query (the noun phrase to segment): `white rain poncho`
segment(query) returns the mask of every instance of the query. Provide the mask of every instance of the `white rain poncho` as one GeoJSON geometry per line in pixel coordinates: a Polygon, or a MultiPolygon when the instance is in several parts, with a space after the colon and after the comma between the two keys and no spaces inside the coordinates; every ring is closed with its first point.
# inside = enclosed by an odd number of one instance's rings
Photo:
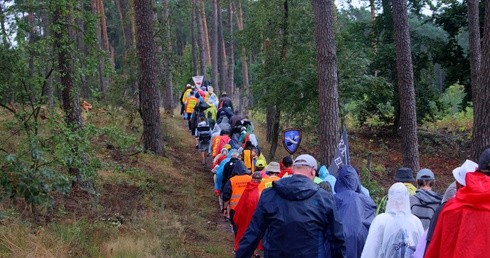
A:
{"type": "Polygon", "coordinates": [[[390,187],[388,194],[388,199],[386,208],[386,212],[379,215],[374,219],[371,225],[361,257],[362,258],[411,258],[415,250],[417,244],[424,231],[421,221],[415,216],[411,214],[410,208],[409,195],[407,188],[401,183],[396,183],[390,187]]]}

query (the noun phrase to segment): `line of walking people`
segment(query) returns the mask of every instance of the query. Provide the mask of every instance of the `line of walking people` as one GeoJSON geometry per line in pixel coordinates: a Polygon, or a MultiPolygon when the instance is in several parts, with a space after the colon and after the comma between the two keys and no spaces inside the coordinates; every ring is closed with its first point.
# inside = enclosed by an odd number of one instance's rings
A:
{"type": "Polygon", "coordinates": [[[189,129],[196,138],[196,147],[201,153],[201,161],[204,167],[207,155],[213,156],[212,171],[214,175],[214,193],[218,196],[220,208],[225,219],[229,220],[234,232],[233,254],[237,257],[259,257],[261,253],[266,257],[362,257],[370,258],[389,257],[485,257],[488,253],[486,241],[490,235],[489,226],[476,231],[489,220],[480,221],[477,217],[486,218],[490,213],[490,148],[483,152],[478,163],[468,161],[452,171],[456,181],[450,185],[443,196],[433,191],[436,175],[429,169],[422,169],[415,174],[410,168],[401,168],[396,171],[395,182],[389,189],[387,194],[377,206],[366,188],[362,186],[357,169],[351,166],[341,166],[336,177],[330,174],[325,166],[319,166],[315,158],[307,153],[294,158],[285,155],[279,162],[267,162],[261,152],[252,122],[248,118],[233,110],[231,100],[223,93],[220,99],[212,97],[212,88],[193,89],[189,84],[188,92],[182,100],[184,118],[189,120],[189,129]]]}

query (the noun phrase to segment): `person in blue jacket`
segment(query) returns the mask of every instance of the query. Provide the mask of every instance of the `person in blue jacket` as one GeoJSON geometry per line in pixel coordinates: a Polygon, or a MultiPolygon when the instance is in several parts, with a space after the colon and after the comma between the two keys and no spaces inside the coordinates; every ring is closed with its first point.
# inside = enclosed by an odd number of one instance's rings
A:
{"type": "Polygon", "coordinates": [[[342,224],[338,218],[336,206],[331,195],[313,182],[317,167],[317,161],[310,155],[305,154],[297,157],[293,164],[294,175],[274,182],[271,187],[263,191],[256,210],[247,230],[239,243],[239,248],[236,253],[236,257],[243,258],[251,257],[260,240],[264,248],[264,257],[268,258],[277,257],[329,257],[336,258],[345,257],[345,247],[342,224]]]}
{"type": "Polygon", "coordinates": [[[371,223],[375,217],[376,207],[375,203],[370,197],[358,192],[360,181],[357,172],[354,167],[348,165],[344,165],[339,168],[337,180],[334,187],[336,192],[334,196],[339,216],[343,225],[345,241],[347,250],[346,257],[353,258],[358,258],[361,256],[371,223]]]}

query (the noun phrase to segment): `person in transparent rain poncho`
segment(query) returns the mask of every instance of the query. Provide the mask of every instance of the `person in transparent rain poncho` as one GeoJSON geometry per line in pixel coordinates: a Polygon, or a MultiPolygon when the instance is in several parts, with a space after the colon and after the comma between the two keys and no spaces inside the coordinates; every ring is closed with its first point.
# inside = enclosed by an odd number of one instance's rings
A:
{"type": "Polygon", "coordinates": [[[395,183],[390,188],[388,192],[388,199],[386,208],[386,212],[379,215],[372,222],[364,247],[361,258],[407,258],[412,257],[419,239],[424,232],[421,221],[415,216],[411,214],[408,189],[401,183],[395,183]]]}

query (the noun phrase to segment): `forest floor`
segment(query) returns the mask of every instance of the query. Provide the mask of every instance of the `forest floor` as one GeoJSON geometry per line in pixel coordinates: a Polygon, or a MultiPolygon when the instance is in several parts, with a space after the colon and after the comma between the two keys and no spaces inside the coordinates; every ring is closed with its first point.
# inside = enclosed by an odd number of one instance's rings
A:
{"type": "MultiPolygon", "coordinates": [[[[162,113],[165,145],[165,156],[161,157],[120,148],[104,134],[93,139],[92,144],[98,158],[103,165],[98,170],[95,182],[97,195],[92,195],[80,188],[74,188],[68,196],[54,196],[55,212],[44,225],[40,225],[32,222],[28,208],[20,202],[14,207],[5,201],[0,204],[0,257],[232,257],[232,235],[230,227],[219,212],[217,199],[213,193],[213,181],[210,169],[201,167],[199,153],[194,149],[195,142],[186,128],[186,123],[179,116],[162,113]]],[[[351,163],[360,169],[363,182],[371,191],[375,199],[384,195],[387,189],[393,182],[394,173],[401,163],[400,138],[382,130],[372,131],[366,129],[349,133],[351,163]]],[[[463,162],[469,149],[467,142],[460,134],[420,131],[421,167],[427,167],[435,171],[437,181],[436,190],[442,194],[452,179],[451,170],[463,162]]],[[[124,127],[125,132],[140,138],[142,129],[140,122],[134,121],[123,110],[100,109],[93,111],[86,120],[97,127],[103,127],[109,124],[124,127]]],[[[313,136],[306,135],[299,153],[313,153],[316,157],[318,147],[313,136]]],[[[257,135],[266,154],[269,147],[265,142],[265,127],[258,121],[255,125],[257,135]]],[[[276,154],[277,160],[287,154],[280,145],[276,154]]]]}

